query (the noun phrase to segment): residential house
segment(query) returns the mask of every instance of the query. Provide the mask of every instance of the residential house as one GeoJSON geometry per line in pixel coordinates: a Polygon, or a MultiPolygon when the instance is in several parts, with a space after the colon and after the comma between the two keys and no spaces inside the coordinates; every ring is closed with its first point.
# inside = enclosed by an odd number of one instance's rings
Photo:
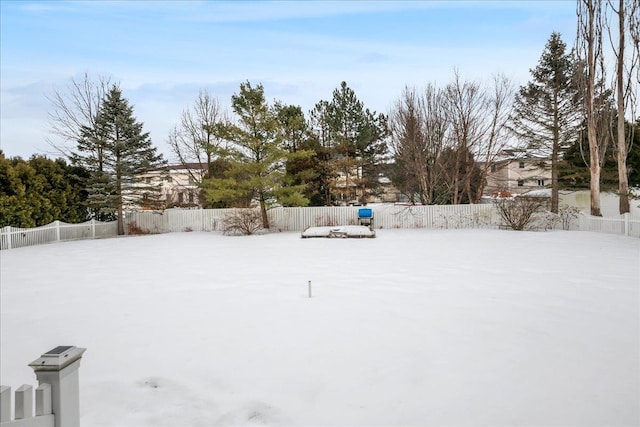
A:
{"type": "Polygon", "coordinates": [[[161,203],[164,208],[178,207],[189,208],[195,208],[203,206],[200,199],[200,189],[198,183],[202,181],[206,173],[206,165],[198,163],[190,163],[186,164],[173,164],[168,166],[163,170],[150,171],[141,176],[148,184],[157,183],[161,185],[161,203]]]}
{"type": "Polygon", "coordinates": [[[533,190],[537,190],[551,187],[551,165],[550,160],[546,157],[533,155],[522,150],[508,149],[502,152],[492,163],[488,172],[486,185],[484,191],[485,196],[495,197],[497,195],[507,193],[513,195],[526,193],[533,190]]]}

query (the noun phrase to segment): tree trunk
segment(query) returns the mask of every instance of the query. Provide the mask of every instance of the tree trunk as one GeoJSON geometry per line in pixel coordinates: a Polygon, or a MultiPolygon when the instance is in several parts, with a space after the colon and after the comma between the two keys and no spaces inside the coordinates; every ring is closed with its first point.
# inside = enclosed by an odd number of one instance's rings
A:
{"type": "Polygon", "coordinates": [[[586,101],[586,113],[588,137],[590,156],[590,213],[594,216],[601,216],[600,203],[600,161],[599,146],[597,135],[596,113],[594,104],[595,100],[596,60],[595,54],[596,42],[596,26],[595,22],[596,6],[592,0],[582,0],[586,3],[588,13],[585,39],[586,37],[587,58],[586,101]]]}
{"type": "Polygon", "coordinates": [[[456,156],[453,174],[453,195],[452,204],[456,205],[459,204],[458,191],[459,193],[459,171],[460,167],[459,156],[460,158],[459,150],[456,151],[456,156]]]}
{"type": "Polygon", "coordinates": [[[425,169],[422,165],[419,179],[420,181],[421,192],[420,196],[421,202],[424,205],[430,204],[430,194],[427,182],[425,169]]]}
{"type": "Polygon", "coordinates": [[[260,192],[260,205],[262,220],[263,227],[266,231],[267,230],[271,227],[270,226],[268,218],[266,206],[266,203],[263,192],[260,192]]]}
{"type": "Polygon", "coordinates": [[[619,8],[618,12],[619,22],[619,49],[617,59],[617,136],[617,158],[619,186],[619,210],[620,214],[628,213],[630,209],[628,194],[629,193],[627,167],[626,162],[627,154],[624,122],[625,122],[624,76],[624,60],[625,26],[624,0],[619,0],[619,8]]]}
{"type": "Polygon", "coordinates": [[[599,153],[596,136],[595,123],[588,125],[588,134],[590,153],[590,212],[592,216],[601,216],[600,201],[600,175],[601,171],[599,153]]]}
{"type": "Polygon", "coordinates": [[[551,187],[552,191],[551,198],[551,212],[557,214],[559,211],[559,197],[558,193],[559,189],[558,180],[558,161],[560,144],[559,127],[558,106],[557,91],[554,94],[554,102],[553,135],[551,165],[551,187]]]}
{"type": "Polygon", "coordinates": [[[117,205],[117,229],[118,235],[124,235],[124,233],[123,203],[122,186],[121,160],[121,159],[119,153],[116,157],[116,183],[117,205]]]}

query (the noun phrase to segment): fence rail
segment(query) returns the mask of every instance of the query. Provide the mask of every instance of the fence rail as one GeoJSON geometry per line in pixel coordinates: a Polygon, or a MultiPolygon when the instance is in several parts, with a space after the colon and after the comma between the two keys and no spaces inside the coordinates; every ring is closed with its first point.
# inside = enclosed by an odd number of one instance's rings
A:
{"type": "Polygon", "coordinates": [[[117,221],[103,222],[92,220],[83,223],[75,224],[70,224],[58,221],[44,226],[33,228],[3,227],[0,231],[0,249],[2,250],[62,241],[88,239],[117,236],[117,221]]]}

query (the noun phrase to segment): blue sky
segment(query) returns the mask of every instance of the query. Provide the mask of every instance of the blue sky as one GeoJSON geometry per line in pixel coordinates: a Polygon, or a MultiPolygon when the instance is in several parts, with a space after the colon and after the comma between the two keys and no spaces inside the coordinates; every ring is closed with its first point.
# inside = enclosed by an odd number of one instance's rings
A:
{"type": "Polygon", "coordinates": [[[518,86],[527,82],[552,31],[560,32],[570,47],[575,37],[575,1],[418,1],[402,2],[370,1],[285,1],[281,2],[165,1],[0,1],[0,146],[6,155],[28,157],[33,154],[53,154],[47,140],[51,139],[48,112],[52,109],[47,97],[84,73],[106,76],[119,83],[158,149],[168,154],[166,141],[169,130],[179,122],[181,112],[193,103],[200,89],[206,89],[226,107],[243,80],[264,84],[267,99],[298,105],[308,112],[319,100],[330,100],[334,90],[344,79],[368,108],[387,114],[405,86],[423,87],[427,82],[448,83],[456,67],[463,78],[487,81],[497,72],[507,74],[518,86]]]}

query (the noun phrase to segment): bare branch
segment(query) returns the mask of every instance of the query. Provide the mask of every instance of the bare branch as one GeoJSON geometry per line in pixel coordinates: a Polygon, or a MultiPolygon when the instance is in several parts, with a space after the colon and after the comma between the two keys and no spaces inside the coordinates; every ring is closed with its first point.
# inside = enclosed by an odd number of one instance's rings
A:
{"type": "Polygon", "coordinates": [[[61,144],[49,138],[48,143],[53,147],[55,151],[70,159],[75,146],[81,137],[82,128],[95,128],[95,120],[105,95],[112,84],[110,78],[102,76],[93,79],[86,71],[80,79],[72,78],[65,90],[57,90],[51,95],[47,97],[53,108],[49,113],[50,131],[64,142],[61,144]],[[62,144],[70,144],[70,147],[62,144]]]}

